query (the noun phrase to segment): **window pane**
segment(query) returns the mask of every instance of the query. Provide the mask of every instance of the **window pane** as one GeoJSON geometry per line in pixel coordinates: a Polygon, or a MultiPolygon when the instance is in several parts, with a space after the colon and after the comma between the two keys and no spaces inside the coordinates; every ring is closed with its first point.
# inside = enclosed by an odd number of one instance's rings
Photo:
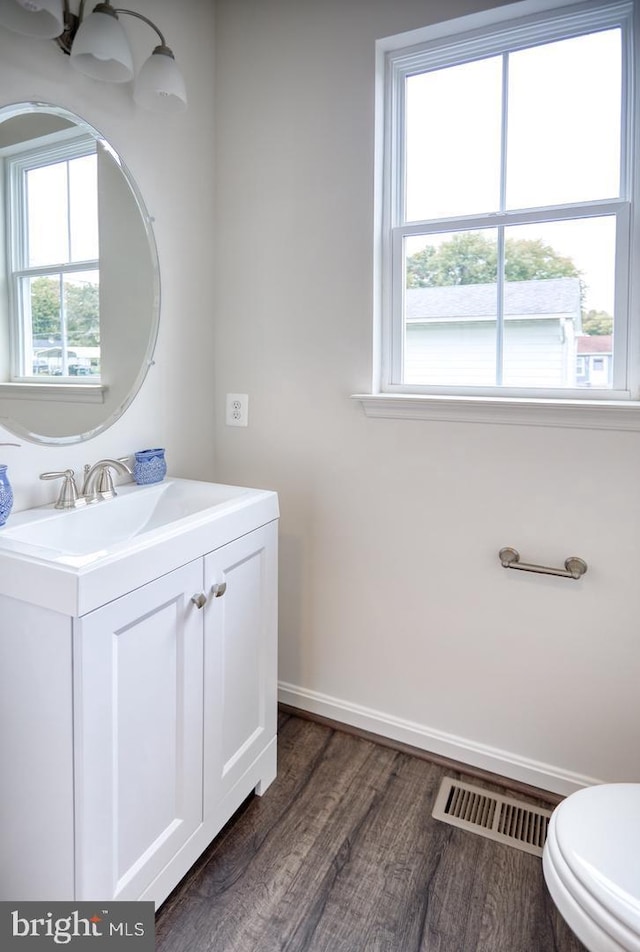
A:
{"type": "Polygon", "coordinates": [[[612,387],[612,376],[615,250],[615,218],[606,217],[513,227],[505,229],[504,386],[513,387],[551,388],[612,387]],[[599,359],[603,360],[601,367],[591,367],[599,359]]]}
{"type": "Polygon", "coordinates": [[[404,383],[425,385],[492,386],[498,384],[515,388],[612,388],[615,255],[615,217],[603,217],[506,227],[505,240],[502,367],[498,366],[498,244],[496,231],[461,232],[405,239],[404,383]]]}
{"type": "Polygon", "coordinates": [[[495,229],[475,232],[462,232],[405,239],[405,261],[406,269],[404,337],[404,383],[427,385],[494,386],[496,381],[497,249],[497,234],[495,229]]]}
{"type": "Polygon", "coordinates": [[[67,336],[69,348],[69,361],[68,372],[70,376],[88,376],[100,373],[100,331],[99,308],[99,271],[92,271],[66,275],[64,279],[64,295],[67,336]]]}
{"type": "Polygon", "coordinates": [[[67,185],[66,162],[62,162],[30,170],[26,174],[27,207],[28,211],[28,245],[27,254],[28,266],[33,267],[67,263],[69,259],[69,244],[67,202],[67,185]]]}
{"type": "Polygon", "coordinates": [[[512,53],[509,57],[509,92],[507,170],[507,207],[512,209],[617,197],[620,187],[621,57],[620,29],[615,29],[570,39],[512,53]]]}
{"type": "Polygon", "coordinates": [[[499,205],[501,109],[501,56],[407,77],[406,85],[406,220],[411,221],[495,211],[499,205]]]}
{"type": "Polygon", "coordinates": [[[61,284],[59,274],[20,279],[20,289],[24,319],[24,357],[22,371],[25,376],[59,374],[61,363],[61,284]]]}
{"type": "Polygon", "coordinates": [[[24,356],[22,372],[25,376],[42,375],[61,377],[90,377],[100,374],[99,289],[99,272],[95,271],[62,276],[58,274],[21,279],[20,285],[25,323],[24,334],[24,356]]]}
{"type": "Polygon", "coordinates": [[[99,258],[98,235],[97,159],[95,154],[75,159],[69,162],[69,202],[70,238],[70,260],[74,262],[95,260],[99,258]]]}

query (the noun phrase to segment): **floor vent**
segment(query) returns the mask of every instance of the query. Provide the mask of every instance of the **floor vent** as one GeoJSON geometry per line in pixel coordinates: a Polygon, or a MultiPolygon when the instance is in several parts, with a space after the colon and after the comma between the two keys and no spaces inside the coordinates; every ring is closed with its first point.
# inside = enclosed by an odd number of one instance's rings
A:
{"type": "Polygon", "coordinates": [[[542,855],[551,810],[541,808],[445,777],[442,782],[432,814],[433,818],[538,856],[542,855]]]}

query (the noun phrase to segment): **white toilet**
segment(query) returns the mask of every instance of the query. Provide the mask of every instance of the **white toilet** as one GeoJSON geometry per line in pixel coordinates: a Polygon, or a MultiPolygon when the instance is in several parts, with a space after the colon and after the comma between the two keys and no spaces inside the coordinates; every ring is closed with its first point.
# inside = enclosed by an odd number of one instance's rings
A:
{"type": "Polygon", "coordinates": [[[571,929],[590,952],[640,952],[640,783],[618,783],[589,787],[572,794],[555,809],[551,818],[543,855],[543,868],[547,887],[556,906],[571,929]]]}

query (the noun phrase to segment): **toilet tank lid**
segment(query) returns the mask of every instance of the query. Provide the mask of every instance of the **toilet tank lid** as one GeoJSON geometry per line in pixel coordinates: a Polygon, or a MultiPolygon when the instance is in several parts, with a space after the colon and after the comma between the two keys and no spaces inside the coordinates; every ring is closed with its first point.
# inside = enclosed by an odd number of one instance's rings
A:
{"type": "Polygon", "coordinates": [[[563,858],[573,873],[594,899],[636,934],[640,934],[640,783],[600,784],[581,790],[571,795],[554,810],[554,822],[556,839],[563,858]]]}

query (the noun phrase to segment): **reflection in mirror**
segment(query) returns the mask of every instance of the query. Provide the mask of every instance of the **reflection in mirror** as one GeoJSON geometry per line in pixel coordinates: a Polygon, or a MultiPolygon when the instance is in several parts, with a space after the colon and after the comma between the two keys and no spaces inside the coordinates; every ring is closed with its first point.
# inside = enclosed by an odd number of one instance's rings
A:
{"type": "Polygon", "coordinates": [[[74,442],[94,436],[115,421],[130,404],[147,372],[156,338],[159,313],[159,276],[156,251],[149,219],[136,188],[118,156],[105,140],[81,119],[57,107],[40,104],[20,104],[0,109],[0,172],[5,183],[0,209],[5,226],[0,232],[0,423],[12,432],[38,443],[74,442]]]}
{"type": "Polygon", "coordinates": [[[65,132],[21,142],[5,149],[6,206],[5,214],[11,241],[8,273],[12,380],[25,382],[37,378],[58,376],[69,383],[72,375],[99,374],[100,352],[98,190],[98,166],[102,151],[93,136],[70,129],[68,136],[65,132]]]}

